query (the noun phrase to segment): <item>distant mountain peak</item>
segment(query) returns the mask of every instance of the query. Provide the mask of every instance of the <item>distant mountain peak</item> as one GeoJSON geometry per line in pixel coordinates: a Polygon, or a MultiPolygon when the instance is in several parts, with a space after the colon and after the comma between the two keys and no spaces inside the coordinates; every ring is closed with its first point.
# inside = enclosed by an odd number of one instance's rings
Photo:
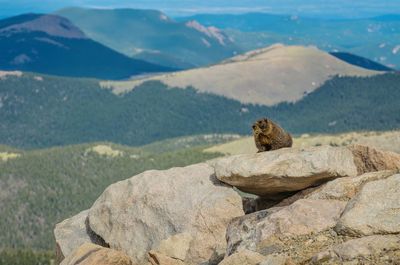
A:
{"type": "Polygon", "coordinates": [[[55,15],[36,15],[28,14],[17,17],[21,22],[8,25],[0,29],[0,34],[2,35],[11,33],[26,32],[32,32],[39,31],[44,32],[51,36],[78,39],[85,39],[87,38],[83,32],[77,27],[71,23],[68,19],[55,15]]]}

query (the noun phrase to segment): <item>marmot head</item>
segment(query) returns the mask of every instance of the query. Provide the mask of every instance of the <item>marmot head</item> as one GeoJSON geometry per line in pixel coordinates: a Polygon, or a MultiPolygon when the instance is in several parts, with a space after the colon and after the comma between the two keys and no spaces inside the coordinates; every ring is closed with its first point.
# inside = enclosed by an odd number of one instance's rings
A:
{"type": "Polygon", "coordinates": [[[264,118],[257,121],[252,125],[253,133],[257,135],[259,134],[263,134],[267,135],[271,130],[272,125],[270,121],[266,118],[264,118]]]}

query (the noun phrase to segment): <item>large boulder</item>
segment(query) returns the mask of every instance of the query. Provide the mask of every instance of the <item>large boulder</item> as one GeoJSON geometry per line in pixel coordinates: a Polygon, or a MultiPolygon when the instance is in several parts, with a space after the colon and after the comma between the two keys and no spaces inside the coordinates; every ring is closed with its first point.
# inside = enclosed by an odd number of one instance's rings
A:
{"type": "Polygon", "coordinates": [[[217,178],[226,183],[236,187],[242,191],[258,195],[262,197],[273,197],[277,194],[302,190],[312,186],[315,186],[336,178],[345,177],[354,177],[363,173],[381,170],[391,170],[400,169],[400,155],[389,152],[383,152],[369,147],[361,146],[338,147],[326,146],[312,147],[303,149],[293,148],[286,148],[274,151],[254,154],[238,155],[219,159],[213,163],[215,168],[217,178]]]}
{"type": "Polygon", "coordinates": [[[234,219],[229,226],[226,234],[228,242],[227,253],[229,255],[245,249],[257,252],[266,255],[283,251],[282,248],[285,244],[282,238],[293,238],[306,235],[311,235],[328,229],[334,227],[339,219],[341,214],[347,203],[335,200],[315,200],[301,199],[289,206],[273,208],[258,212],[234,219]]]}
{"type": "Polygon", "coordinates": [[[74,216],[59,223],[55,226],[54,233],[55,238],[56,242],[56,257],[57,263],[60,263],[64,258],[72,253],[76,248],[85,243],[92,243],[103,246],[107,246],[103,239],[94,233],[90,228],[88,224],[88,210],[85,210],[74,216]]]}
{"type": "Polygon", "coordinates": [[[396,174],[386,179],[370,182],[365,185],[361,190],[348,204],[336,227],[337,231],[342,234],[361,235],[386,234],[395,234],[400,233],[400,174],[396,174]]]}
{"type": "Polygon", "coordinates": [[[86,243],[74,249],[76,250],[65,258],[61,265],[78,265],[76,264],[83,265],[134,265],[130,258],[122,252],[103,247],[90,243],[86,243]]]}
{"type": "Polygon", "coordinates": [[[225,233],[229,222],[234,218],[244,214],[242,207],[241,197],[231,188],[218,181],[214,175],[214,168],[204,163],[181,168],[174,168],[163,171],[148,171],[112,185],[107,188],[90,209],[89,216],[90,227],[106,241],[113,248],[125,251],[138,264],[144,263],[147,259],[148,252],[152,250],[163,255],[180,260],[186,264],[214,264],[222,260],[226,248],[225,233]]]}

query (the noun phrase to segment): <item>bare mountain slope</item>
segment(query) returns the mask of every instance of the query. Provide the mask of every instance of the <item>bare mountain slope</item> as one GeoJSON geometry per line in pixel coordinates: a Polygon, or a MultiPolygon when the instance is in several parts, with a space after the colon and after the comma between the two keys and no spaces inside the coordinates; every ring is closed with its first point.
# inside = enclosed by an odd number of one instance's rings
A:
{"type": "Polygon", "coordinates": [[[133,89],[143,83],[150,80],[158,80],[171,87],[185,88],[191,86],[201,92],[207,92],[238,100],[243,103],[251,103],[267,105],[274,105],[281,102],[294,102],[299,100],[305,95],[313,91],[327,80],[334,76],[368,76],[382,73],[368,70],[348,64],[327,53],[313,47],[293,46],[285,46],[278,44],[270,47],[249,52],[224,61],[218,64],[207,67],[143,78],[134,80],[118,82],[102,82],[103,87],[111,88],[116,93],[122,93],[133,89]]]}

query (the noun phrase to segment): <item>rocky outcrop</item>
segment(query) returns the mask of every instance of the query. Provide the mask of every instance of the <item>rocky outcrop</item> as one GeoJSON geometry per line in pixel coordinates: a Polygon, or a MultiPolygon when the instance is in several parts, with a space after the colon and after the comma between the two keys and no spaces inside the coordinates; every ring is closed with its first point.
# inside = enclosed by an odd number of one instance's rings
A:
{"type": "Polygon", "coordinates": [[[234,219],[229,226],[226,235],[228,242],[227,254],[229,255],[241,250],[246,249],[258,252],[265,255],[280,252],[283,243],[282,238],[287,238],[314,234],[334,227],[339,219],[342,212],[347,203],[334,200],[319,201],[315,200],[302,199],[297,201],[288,207],[277,208],[273,208],[234,219]]]}
{"type": "Polygon", "coordinates": [[[400,221],[398,217],[399,202],[400,176],[393,171],[385,171],[367,173],[357,177],[336,179],[318,187],[306,190],[281,202],[277,206],[258,212],[234,219],[229,226],[227,232],[228,246],[227,251],[228,255],[247,249],[267,256],[274,253],[284,254],[292,257],[296,264],[310,263],[312,259],[315,264],[339,264],[343,261],[354,261],[365,262],[356,264],[386,264],[391,260],[400,260],[400,252],[394,247],[398,241],[397,235],[400,228],[400,221]],[[396,237],[361,237],[372,234],[391,234],[396,234],[396,237]],[[349,240],[349,236],[355,238],[349,240]]]}
{"type": "Polygon", "coordinates": [[[107,248],[102,247],[91,243],[85,243],[76,249],[75,251],[65,258],[61,265],[78,265],[76,264],[83,265],[135,265],[127,255],[122,252],[107,248]]]}
{"type": "Polygon", "coordinates": [[[279,193],[297,191],[331,180],[338,177],[357,176],[357,169],[353,161],[353,156],[350,150],[346,148],[340,148],[325,146],[305,149],[281,149],[276,151],[245,155],[240,155],[223,158],[215,163],[216,175],[218,179],[243,191],[265,197],[279,193]]]}
{"type": "Polygon", "coordinates": [[[388,152],[383,152],[367,147],[360,146],[340,147],[322,146],[302,149],[282,149],[271,152],[266,152],[255,154],[239,155],[223,158],[215,162],[216,177],[221,181],[236,187],[242,191],[258,195],[262,197],[272,197],[277,194],[302,190],[341,177],[354,177],[363,173],[381,170],[396,170],[400,169],[400,155],[388,152]]]}
{"type": "Polygon", "coordinates": [[[124,257],[121,264],[154,265],[179,265],[210,264],[233,265],[238,264],[261,265],[324,264],[389,264],[400,260],[400,173],[400,155],[363,146],[338,147],[322,146],[304,149],[284,149],[259,154],[234,156],[212,160],[207,163],[160,171],[149,171],[109,186],[88,211],[83,212],[57,225],[55,231],[56,240],[61,257],[67,256],[62,264],[76,264],[115,264],[111,256],[124,257]],[[111,247],[108,249],[87,244],[89,242],[111,247]],[[234,188],[254,194],[250,195],[237,192],[234,188]],[[249,214],[244,215],[243,206],[249,214]],[[111,249],[122,251],[118,253],[111,249]]]}
{"type": "Polygon", "coordinates": [[[113,248],[122,250],[128,254],[135,263],[142,264],[147,258],[147,254],[151,249],[168,257],[180,260],[186,264],[212,264],[221,260],[225,253],[226,245],[225,236],[226,228],[231,219],[243,215],[241,198],[235,191],[221,183],[214,176],[214,169],[206,164],[198,164],[183,168],[174,168],[163,171],[148,171],[121,182],[109,186],[93,205],[89,212],[89,220],[91,228],[105,240],[113,248]]]}
{"type": "Polygon", "coordinates": [[[71,254],[76,248],[85,243],[93,243],[98,245],[107,247],[108,246],[103,239],[94,233],[90,228],[88,224],[88,210],[85,210],[74,216],[70,218],[63,221],[55,226],[54,232],[56,243],[56,259],[58,263],[62,261],[65,257],[71,254]]]}
{"type": "Polygon", "coordinates": [[[400,174],[396,174],[386,179],[371,182],[366,184],[357,195],[348,203],[344,212],[336,228],[337,231],[342,234],[348,234],[357,236],[362,235],[385,234],[395,234],[400,233],[400,174]]]}
{"type": "Polygon", "coordinates": [[[354,157],[354,161],[357,167],[358,173],[360,175],[364,173],[377,171],[388,170],[400,170],[400,156],[399,154],[387,151],[382,151],[368,146],[358,145],[352,145],[348,147],[351,151],[354,157]]]}

